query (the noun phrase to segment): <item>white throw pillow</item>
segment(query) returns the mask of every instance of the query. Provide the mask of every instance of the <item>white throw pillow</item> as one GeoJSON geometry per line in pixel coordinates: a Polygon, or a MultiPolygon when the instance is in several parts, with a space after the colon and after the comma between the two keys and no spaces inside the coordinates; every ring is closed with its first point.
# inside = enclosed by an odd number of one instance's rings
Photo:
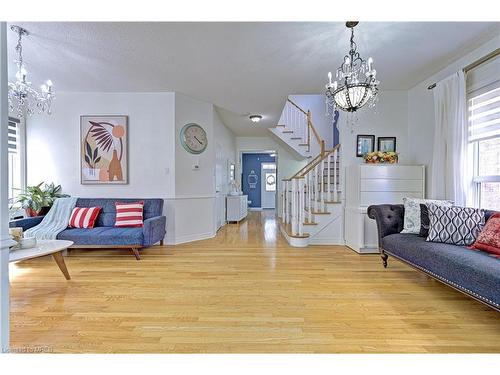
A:
{"type": "Polygon", "coordinates": [[[403,229],[400,233],[419,234],[421,225],[421,219],[420,204],[429,204],[431,203],[442,206],[452,206],[454,201],[444,200],[436,200],[424,199],[412,198],[404,197],[403,202],[405,211],[404,212],[404,224],[403,229]]]}

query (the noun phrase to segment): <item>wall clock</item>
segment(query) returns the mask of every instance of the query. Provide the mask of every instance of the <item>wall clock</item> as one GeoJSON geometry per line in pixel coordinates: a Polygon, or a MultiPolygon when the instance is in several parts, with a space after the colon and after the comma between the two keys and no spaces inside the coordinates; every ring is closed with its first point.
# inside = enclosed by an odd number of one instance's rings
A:
{"type": "Polygon", "coordinates": [[[207,135],[204,129],[199,125],[195,123],[189,123],[184,125],[180,132],[180,140],[182,145],[187,152],[194,154],[199,154],[203,152],[206,148],[208,143],[207,135]]]}

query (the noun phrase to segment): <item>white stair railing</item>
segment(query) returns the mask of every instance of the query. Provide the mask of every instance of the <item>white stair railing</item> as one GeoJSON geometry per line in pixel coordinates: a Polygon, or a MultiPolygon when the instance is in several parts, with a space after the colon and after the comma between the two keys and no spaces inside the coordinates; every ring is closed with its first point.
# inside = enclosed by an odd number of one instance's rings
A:
{"type": "Polygon", "coordinates": [[[315,213],[323,213],[327,211],[327,203],[338,202],[338,189],[339,173],[338,166],[339,152],[340,144],[331,150],[325,152],[314,159],[300,171],[290,179],[283,180],[282,209],[283,217],[282,219],[285,224],[290,224],[290,228],[292,236],[303,236],[304,232],[304,224],[307,217],[307,221],[310,225],[315,223],[315,213]]]}

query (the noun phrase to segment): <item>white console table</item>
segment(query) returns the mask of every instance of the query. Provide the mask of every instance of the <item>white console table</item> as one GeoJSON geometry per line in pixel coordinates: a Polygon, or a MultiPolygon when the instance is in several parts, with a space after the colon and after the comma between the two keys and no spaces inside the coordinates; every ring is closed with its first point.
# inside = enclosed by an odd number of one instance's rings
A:
{"type": "Polygon", "coordinates": [[[359,253],[378,253],[378,238],[375,220],[370,219],[367,214],[367,209],[370,205],[381,204],[403,204],[403,197],[425,198],[425,166],[421,165],[379,164],[357,164],[346,167],[346,175],[345,237],[346,245],[359,253]]]}
{"type": "Polygon", "coordinates": [[[248,211],[248,196],[244,195],[234,196],[228,195],[226,198],[226,222],[238,222],[246,218],[248,211]]]}

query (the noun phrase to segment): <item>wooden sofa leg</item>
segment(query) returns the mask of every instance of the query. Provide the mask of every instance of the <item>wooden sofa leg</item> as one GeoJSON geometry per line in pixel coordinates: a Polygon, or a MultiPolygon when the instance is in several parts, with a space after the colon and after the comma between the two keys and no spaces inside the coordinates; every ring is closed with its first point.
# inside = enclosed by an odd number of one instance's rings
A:
{"type": "Polygon", "coordinates": [[[160,240],[160,246],[164,246],[164,240],[162,240],[164,239],[160,240]]]}
{"type": "Polygon", "coordinates": [[[136,260],[140,260],[141,259],[139,251],[137,248],[132,248],[132,250],[136,259],[136,260]]]}
{"type": "Polygon", "coordinates": [[[387,263],[388,265],[387,259],[388,261],[388,256],[384,251],[383,249],[380,249],[380,252],[383,263],[384,268],[387,268],[387,263]]]}

